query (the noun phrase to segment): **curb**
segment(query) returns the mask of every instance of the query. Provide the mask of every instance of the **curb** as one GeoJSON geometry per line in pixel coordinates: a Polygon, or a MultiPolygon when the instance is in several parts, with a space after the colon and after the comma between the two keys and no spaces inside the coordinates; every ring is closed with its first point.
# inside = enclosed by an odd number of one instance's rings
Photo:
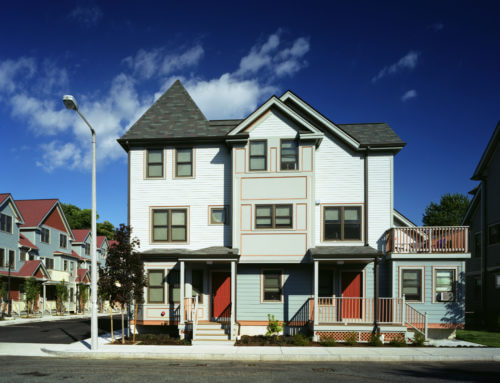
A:
{"type": "Polygon", "coordinates": [[[68,358],[95,359],[150,359],[183,360],[232,361],[252,361],[275,362],[305,362],[348,361],[388,362],[475,362],[479,361],[488,362],[500,362],[500,354],[496,355],[474,356],[470,355],[464,356],[446,356],[416,355],[412,356],[406,355],[312,355],[274,354],[233,354],[181,353],[177,354],[165,353],[150,353],[118,352],[92,352],[53,350],[42,348],[42,351],[52,356],[68,358]]]}

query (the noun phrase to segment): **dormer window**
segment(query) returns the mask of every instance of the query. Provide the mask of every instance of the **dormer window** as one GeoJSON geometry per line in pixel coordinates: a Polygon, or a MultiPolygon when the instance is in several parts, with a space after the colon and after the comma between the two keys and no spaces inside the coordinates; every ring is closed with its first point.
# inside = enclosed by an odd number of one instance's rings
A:
{"type": "Polygon", "coordinates": [[[250,141],[250,165],[249,167],[250,171],[263,171],[267,170],[267,142],[260,140],[258,141],[250,141]]]}
{"type": "Polygon", "coordinates": [[[147,150],[147,178],[163,178],[163,150],[159,149],[153,150],[147,150]]]}
{"type": "Polygon", "coordinates": [[[281,140],[281,170],[298,170],[298,153],[297,142],[294,140],[281,140]]]}

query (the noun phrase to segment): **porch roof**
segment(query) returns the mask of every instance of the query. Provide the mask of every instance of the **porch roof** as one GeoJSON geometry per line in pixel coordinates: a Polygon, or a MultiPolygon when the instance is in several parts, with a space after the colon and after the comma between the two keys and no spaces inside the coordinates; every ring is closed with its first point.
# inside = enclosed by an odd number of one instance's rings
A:
{"type": "Polygon", "coordinates": [[[179,248],[181,249],[169,249],[155,248],[141,252],[142,256],[150,256],[155,255],[162,256],[171,256],[177,258],[181,258],[186,260],[195,259],[210,259],[214,258],[227,259],[239,259],[239,250],[235,248],[224,247],[222,246],[215,246],[206,248],[194,250],[179,248]]]}
{"type": "Polygon", "coordinates": [[[382,253],[370,246],[318,246],[310,249],[310,253],[313,259],[318,260],[326,260],[331,259],[333,260],[346,259],[371,261],[378,257],[382,255],[382,253]]]}

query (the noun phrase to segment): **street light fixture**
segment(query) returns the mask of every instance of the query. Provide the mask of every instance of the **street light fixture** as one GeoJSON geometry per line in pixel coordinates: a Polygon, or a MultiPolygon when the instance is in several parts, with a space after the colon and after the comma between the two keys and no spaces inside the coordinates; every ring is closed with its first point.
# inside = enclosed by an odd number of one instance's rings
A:
{"type": "Polygon", "coordinates": [[[96,229],[96,147],[96,138],[95,131],[87,120],[79,110],[76,100],[72,95],[63,95],[63,102],[67,109],[76,111],[90,129],[92,136],[92,219],[91,230],[92,234],[91,253],[91,300],[92,304],[91,313],[91,350],[97,350],[98,346],[98,334],[97,311],[97,272],[96,229]]]}

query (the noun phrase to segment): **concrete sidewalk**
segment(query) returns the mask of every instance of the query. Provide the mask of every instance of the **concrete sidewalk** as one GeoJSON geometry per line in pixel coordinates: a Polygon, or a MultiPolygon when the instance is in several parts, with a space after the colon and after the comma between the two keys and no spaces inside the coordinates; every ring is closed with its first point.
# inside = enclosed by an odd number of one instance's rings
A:
{"type": "Polygon", "coordinates": [[[65,357],[111,359],[117,358],[124,359],[161,359],[184,360],[279,361],[298,361],[302,362],[323,361],[429,361],[437,362],[442,361],[495,361],[500,362],[500,348],[455,348],[423,347],[419,348],[407,347],[282,347],[219,346],[215,345],[199,346],[157,346],[135,345],[112,345],[108,336],[99,337],[99,347],[97,351],[90,351],[89,346],[90,340],[75,343],[68,345],[49,345],[41,347],[42,351],[52,356],[65,357]]]}

